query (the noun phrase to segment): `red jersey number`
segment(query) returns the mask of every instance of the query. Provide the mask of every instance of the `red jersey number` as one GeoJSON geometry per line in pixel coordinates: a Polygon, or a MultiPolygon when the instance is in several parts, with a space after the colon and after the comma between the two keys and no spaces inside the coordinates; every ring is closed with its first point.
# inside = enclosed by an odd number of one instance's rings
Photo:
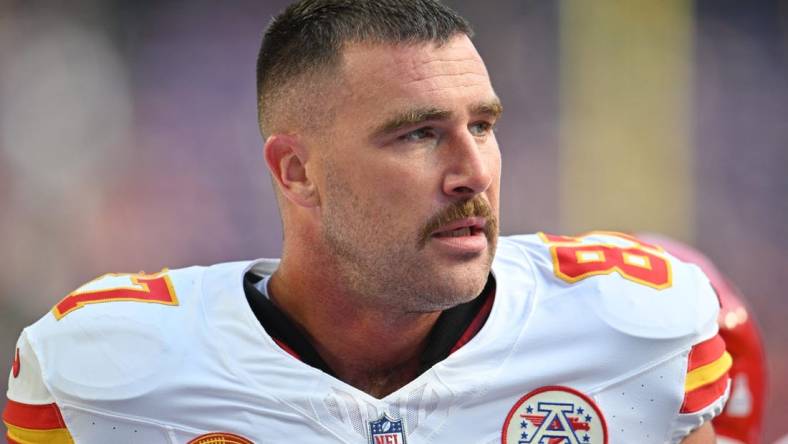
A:
{"type": "Polygon", "coordinates": [[[669,288],[672,284],[672,279],[670,263],[662,254],[662,250],[658,247],[642,242],[631,236],[607,233],[603,234],[618,237],[633,244],[626,247],[611,244],[594,242],[585,242],[585,238],[595,233],[577,237],[558,236],[539,233],[542,240],[549,244],[554,266],[555,275],[566,282],[574,283],[591,276],[616,273],[629,280],[658,289],[669,288]]]}
{"type": "MultiPolygon", "coordinates": [[[[117,287],[95,290],[78,290],[69,294],[53,307],[52,312],[58,321],[68,314],[89,304],[119,301],[130,301],[154,303],[169,305],[178,305],[178,301],[171,281],[165,270],[160,273],[149,275],[142,273],[129,275],[131,282],[130,286],[117,287]]],[[[120,275],[105,275],[96,280],[100,280],[108,276],[122,276],[120,275]]]]}

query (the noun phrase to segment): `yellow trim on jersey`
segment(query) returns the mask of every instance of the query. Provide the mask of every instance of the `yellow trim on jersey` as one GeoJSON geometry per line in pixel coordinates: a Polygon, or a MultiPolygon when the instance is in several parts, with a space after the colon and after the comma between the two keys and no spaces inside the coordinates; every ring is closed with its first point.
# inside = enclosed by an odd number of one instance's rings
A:
{"type": "Polygon", "coordinates": [[[73,444],[74,442],[68,430],[64,428],[41,430],[29,429],[15,426],[4,421],[8,431],[8,438],[19,444],[73,444]]]}
{"type": "Polygon", "coordinates": [[[702,386],[716,381],[728,371],[732,364],[732,357],[726,350],[721,357],[710,363],[690,371],[687,375],[685,383],[685,392],[689,392],[702,386]]]}

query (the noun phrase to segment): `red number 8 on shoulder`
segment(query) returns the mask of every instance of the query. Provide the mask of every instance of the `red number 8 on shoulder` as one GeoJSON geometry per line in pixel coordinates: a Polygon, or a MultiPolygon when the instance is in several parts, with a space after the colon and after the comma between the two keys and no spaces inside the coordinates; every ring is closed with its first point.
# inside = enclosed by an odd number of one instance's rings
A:
{"type": "Polygon", "coordinates": [[[626,240],[633,242],[633,246],[623,247],[615,245],[599,243],[582,243],[583,237],[573,238],[549,235],[541,235],[542,239],[549,244],[554,266],[555,275],[566,282],[574,283],[592,276],[616,273],[628,280],[657,289],[666,289],[672,285],[672,276],[670,264],[666,258],[660,254],[658,249],[647,244],[639,243],[636,239],[629,236],[619,236],[626,240]]]}

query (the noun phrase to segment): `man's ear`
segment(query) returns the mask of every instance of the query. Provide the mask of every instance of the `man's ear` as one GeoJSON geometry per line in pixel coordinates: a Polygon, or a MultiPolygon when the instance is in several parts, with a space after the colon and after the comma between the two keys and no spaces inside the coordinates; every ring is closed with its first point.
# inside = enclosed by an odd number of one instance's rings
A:
{"type": "Polygon", "coordinates": [[[319,196],[314,182],[307,172],[306,164],[308,160],[307,150],[296,136],[281,134],[275,134],[268,137],[264,147],[264,154],[267,165],[274,179],[277,183],[283,195],[290,201],[301,207],[316,207],[319,203],[319,196]]]}

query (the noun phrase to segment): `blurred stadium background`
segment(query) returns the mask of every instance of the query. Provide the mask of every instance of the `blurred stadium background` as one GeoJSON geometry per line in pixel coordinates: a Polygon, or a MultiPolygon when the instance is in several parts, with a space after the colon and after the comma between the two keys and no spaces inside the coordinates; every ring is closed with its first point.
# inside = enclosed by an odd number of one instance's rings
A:
{"type": "MultiPolygon", "coordinates": [[[[689,242],[708,254],[740,286],[764,332],[771,376],[765,440],[770,443],[788,432],[788,289],[788,1],[680,0],[545,0],[447,1],[475,24],[478,45],[507,111],[498,132],[504,158],[502,227],[505,234],[541,230],[571,234],[593,228],[661,232],[689,242]]],[[[0,351],[8,356],[0,368],[6,375],[18,332],[76,286],[107,271],[147,271],[279,254],[281,228],[265,168],[256,124],[254,64],[262,28],[287,1],[156,1],[84,0],[76,1],[0,0],[0,351]]]]}

